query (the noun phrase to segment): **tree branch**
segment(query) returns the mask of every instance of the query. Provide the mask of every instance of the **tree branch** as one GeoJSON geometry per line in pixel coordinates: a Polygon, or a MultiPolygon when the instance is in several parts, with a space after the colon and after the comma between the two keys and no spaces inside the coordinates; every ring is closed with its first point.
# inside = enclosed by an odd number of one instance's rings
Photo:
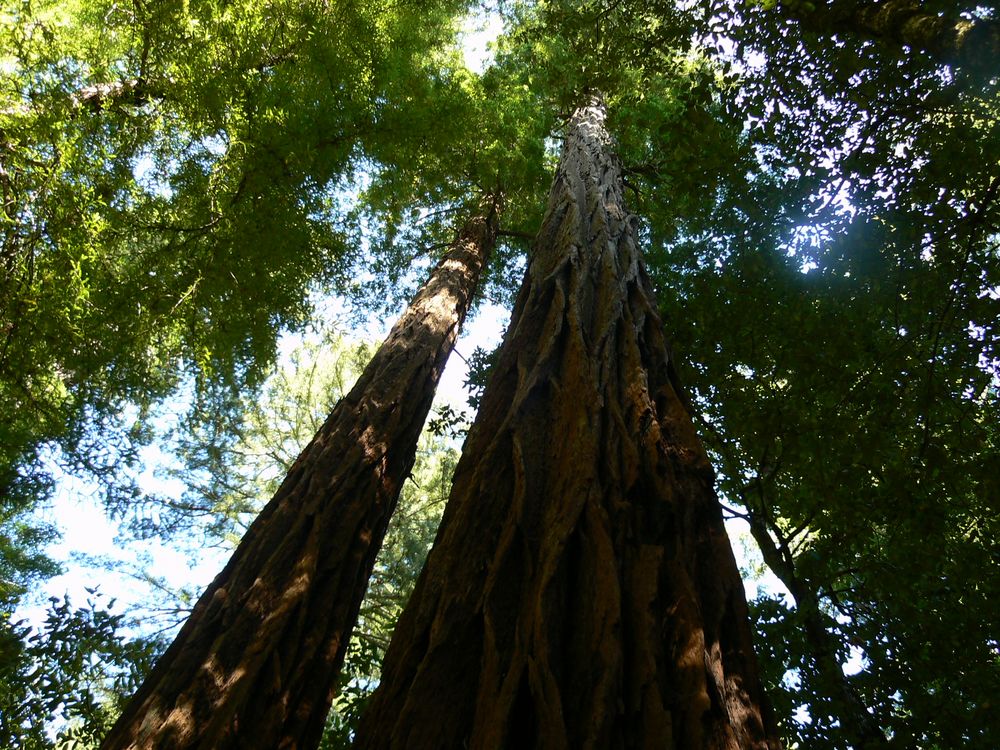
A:
{"type": "Polygon", "coordinates": [[[836,0],[808,11],[800,3],[783,5],[784,11],[797,19],[804,28],[819,34],[850,33],[922,51],[940,62],[959,66],[976,73],[988,75],[1000,72],[1000,23],[992,19],[969,19],[952,16],[940,16],[927,10],[916,0],[887,0],[855,3],[836,0]]]}

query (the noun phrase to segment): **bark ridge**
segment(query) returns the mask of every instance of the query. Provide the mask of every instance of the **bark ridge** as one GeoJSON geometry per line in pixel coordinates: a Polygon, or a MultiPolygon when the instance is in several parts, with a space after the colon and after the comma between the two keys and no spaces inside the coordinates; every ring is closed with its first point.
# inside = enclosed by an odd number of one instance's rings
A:
{"type": "Polygon", "coordinates": [[[713,489],[714,476],[676,384],[650,284],[641,265],[634,217],[625,211],[621,172],[604,125],[604,106],[597,100],[574,114],[529,267],[502,350],[456,472],[453,489],[434,548],[394,634],[378,687],[354,747],[373,749],[612,748],[777,748],[776,731],[759,684],[742,586],[713,489]]]}
{"type": "Polygon", "coordinates": [[[435,389],[496,237],[499,200],[491,200],[484,214],[468,222],[453,245],[388,335],[350,393],[342,399],[293,465],[274,497],[253,523],[226,567],[206,590],[183,627],[102,744],[105,750],[132,748],[310,748],[318,744],[349,638],[379,549],[403,482],[412,468],[418,437],[431,405],[435,389]]]}

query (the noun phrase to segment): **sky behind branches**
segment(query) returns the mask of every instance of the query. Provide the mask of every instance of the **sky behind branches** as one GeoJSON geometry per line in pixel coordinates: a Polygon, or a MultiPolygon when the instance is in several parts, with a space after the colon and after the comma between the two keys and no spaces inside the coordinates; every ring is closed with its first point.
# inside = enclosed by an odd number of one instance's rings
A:
{"type": "MultiPolygon", "coordinates": [[[[39,512],[42,519],[58,528],[60,538],[46,552],[65,569],[62,574],[50,579],[25,599],[15,616],[37,626],[43,622],[49,599],[67,597],[78,605],[97,594],[105,605],[115,599],[114,612],[128,611],[140,619],[139,632],[171,631],[180,623],[176,610],[158,608],[170,600],[169,591],[184,589],[200,593],[224,565],[232,551],[227,548],[199,546],[196,540],[135,539],[106,514],[101,502],[101,488],[60,471],[56,455],[49,458],[58,484],[51,506],[39,512]]],[[[509,319],[509,310],[487,302],[467,322],[441,380],[429,420],[445,405],[460,413],[467,405],[468,358],[477,347],[491,352],[501,341],[509,319]]],[[[502,31],[502,19],[495,13],[477,13],[466,19],[461,36],[466,66],[480,73],[493,61],[492,44],[502,31]]],[[[776,593],[785,589],[769,570],[761,576],[760,556],[744,521],[735,518],[727,523],[750,599],[756,596],[759,587],[776,593]]],[[[143,449],[138,483],[145,493],[179,498],[185,488],[179,480],[164,477],[176,458],[156,443],[143,449]]],[[[374,343],[383,340],[394,317],[369,316],[354,328],[337,327],[350,341],[374,343]]],[[[317,302],[318,318],[354,319],[339,300],[325,299],[317,302]]],[[[301,333],[285,334],[280,343],[278,368],[289,366],[291,353],[304,341],[301,333]]],[[[163,407],[164,419],[176,419],[187,410],[187,404],[177,403],[163,407]]]]}

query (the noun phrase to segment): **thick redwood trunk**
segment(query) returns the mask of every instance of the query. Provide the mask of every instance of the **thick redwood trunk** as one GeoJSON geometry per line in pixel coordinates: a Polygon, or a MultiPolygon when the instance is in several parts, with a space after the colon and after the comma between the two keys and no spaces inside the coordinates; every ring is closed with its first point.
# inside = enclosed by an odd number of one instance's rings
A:
{"type": "Polygon", "coordinates": [[[777,748],[776,734],[757,676],[743,589],[713,489],[713,473],[677,390],[651,288],[640,263],[634,218],[624,210],[620,165],[612,155],[602,106],[596,103],[575,113],[530,265],[499,360],[456,472],[453,490],[434,549],[398,625],[386,658],[381,684],[359,731],[356,747],[367,749],[542,748],[546,750],[596,748],[777,748]]]}
{"type": "Polygon", "coordinates": [[[338,405],[290,470],[281,487],[250,528],[228,564],[203,595],[179,635],[155,667],[101,747],[108,750],[126,748],[315,748],[333,697],[335,681],[374,562],[402,484],[412,468],[417,440],[485,261],[495,242],[497,206],[493,203],[487,215],[470,222],[385,340],[351,392],[338,405]]]}
{"type": "Polygon", "coordinates": [[[807,29],[820,33],[853,33],[913,48],[929,54],[941,62],[953,63],[984,74],[1000,73],[1000,24],[995,20],[973,20],[938,14],[925,8],[919,0],[882,0],[876,1],[834,0],[828,3],[818,3],[814,9],[808,11],[799,5],[790,6],[791,11],[807,29]]]}

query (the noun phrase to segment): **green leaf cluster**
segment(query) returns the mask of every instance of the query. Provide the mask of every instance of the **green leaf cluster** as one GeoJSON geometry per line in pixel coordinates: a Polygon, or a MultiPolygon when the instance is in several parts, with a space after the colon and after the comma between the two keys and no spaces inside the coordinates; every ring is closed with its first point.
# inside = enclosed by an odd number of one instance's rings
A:
{"type": "Polygon", "coordinates": [[[153,639],[132,639],[124,632],[129,625],[123,614],[113,614],[114,600],[105,602],[93,588],[84,607],[73,606],[68,598],[51,598],[44,620],[37,628],[11,620],[9,611],[0,615],[0,742],[5,747],[39,750],[50,748],[95,748],[164,645],[153,639]]]}
{"type": "Polygon", "coordinates": [[[996,322],[998,273],[998,81],[974,80],[918,54],[841,33],[816,34],[751,8],[718,4],[704,21],[707,39],[716,41],[730,84],[718,88],[722,117],[743,124],[740,137],[751,157],[721,183],[712,215],[687,222],[679,235],[672,218],[650,213],[651,270],[703,424],[703,436],[715,455],[721,491],[736,514],[748,521],[769,565],[792,595],[756,601],[760,650],[790,747],[862,747],[849,728],[850,716],[868,716],[891,747],[993,747],[1000,729],[987,707],[1000,685],[995,598],[1000,590],[996,562],[998,347],[996,322]],[[853,656],[857,661],[850,675],[841,668],[853,656]]]}

